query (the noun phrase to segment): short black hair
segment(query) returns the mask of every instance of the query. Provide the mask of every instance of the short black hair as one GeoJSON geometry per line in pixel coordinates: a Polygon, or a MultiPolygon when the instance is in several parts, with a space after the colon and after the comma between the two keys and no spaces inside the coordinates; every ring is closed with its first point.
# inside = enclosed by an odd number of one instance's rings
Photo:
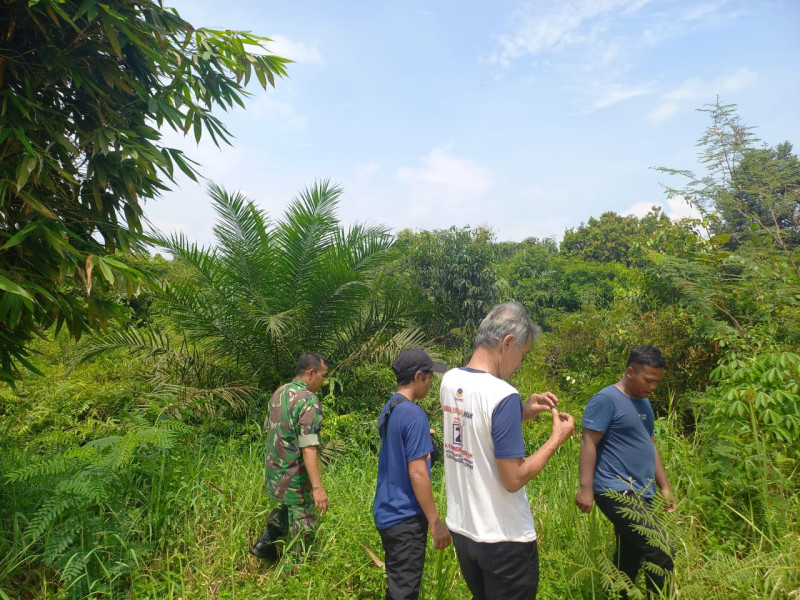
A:
{"type": "Polygon", "coordinates": [[[633,348],[630,353],[626,364],[626,368],[632,365],[648,366],[661,369],[666,368],[666,359],[663,354],[658,348],[651,345],[640,345],[633,348]]]}
{"type": "Polygon", "coordinates": [[[301,355],[298,360],[297,366],[296,375],[301,375],[310,369],[319,370],[323,365],[327,365],[327,359],[321,354],[314,352],[308,352],[301,355]]]}
{"type": "MultiPolygon", "coordinates": [[[[397,377],[397,385],[400,386],[408,384],[414,381],[416,375],[416,371],[413,376],[409,377],[407,376],[402,378],[402,381],[400,376],[397,377]]],[[[430,370],[421,370],[423,377],[429,373],[434,372],[430,370]]]]}

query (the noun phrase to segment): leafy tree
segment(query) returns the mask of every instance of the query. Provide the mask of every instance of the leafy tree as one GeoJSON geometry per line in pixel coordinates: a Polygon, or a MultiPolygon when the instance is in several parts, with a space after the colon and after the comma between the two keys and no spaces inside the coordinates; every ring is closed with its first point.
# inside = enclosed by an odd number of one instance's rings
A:
{"type": "Polygon", "coordinates": [[[520,242],[498,242],[495,244],[497,251],[497,259],[502,262],[511,259],[517,254],[531,248],[539,246],[547,248],[550,253],[557,254],[559,251],[558,243],[554,237],[549,237],[540,239],[535,237],[529,237],[520,242]]]}
{"type": "MultiPolygon", "coordinates": [[[[293,374],[298,355],[306,351],[322,352],[340,369],[367,359],[386,359],[404,347],[424,343],[420,330],[413,326],[403,296],[395,294],[391,283],[379,278],[379,267],[391,259],[393,238],[384,227],[357,224],[342,229],[335,214],[341,189],[324,181],[304,190],[290,203],[281,221],[273,222],[246,197],[212,185],[208,188],[218,217],[215,227],[216,247],[201,248],[177,234],[159,241],[183,266],[184,279],[163,282],[158,301],[187,341],[199,350],[198,360],[212,364],[228,383],[243,383],[270,390],[280,381],[293,374]]],[[[84,357],[115,347],[126,346],[148,354],[175,353],[167,337],[128,330],[99,337],[84,357]]],[[[183,384],[197,384],[189,371],[183,384]]]]}
{"type": "Polygon", "coordinates": [[[700,162],[706,165],[706,173],[700,176],[691,171],[660,167],[661,172],[684,177],[687,181],[684,188],[666,187],[669,196],[682,195],[702,211],[707,221],[706,225],[710,233],[720,235],[719,241],[729,245],[733,235],[734,247],[744,240],[751,239],[757,242],[751,249],[761,246],[769,253],[774,249],[788,262],[796,280],[793,285],[800,283],[800,267],[794,253],[800,239],[800,160],[792,152],[792,145],[786,142],[774,148],[756,148],[759,141],[752,132],[753,128],[745,124],[736,113],[736,105],[723,104],[719,99],[699,110],[709,115],[711,123],[697,143],[702,149],[699,156],[700,162]]]}
{"type": "Polygon", "coordinates": [[[638,283],[633,272],[617,262],[599,263],[561,254],[552,254],[546,246],[531,246],[511,259],[506,267],[506,277],[515,297],[525,304],[534,321],[546,330],[561,315],[577,311],[586,306],[602,309],[609,307],[618,293],[623,290],[638,290],[638,283]]]}
{"type": "Polygon", "coordinates": [[[722,220],[721,231],[731,234],[734,240],[747,239],[759,234],[768,233],[777,244],[791,250],[800,246],[800,160],[792,151],[792,145],[787,141],[772,148],[749,148],[744,151],[741,161],[732,171],[731,193],[719,195],[716,204],[722,220]]]}
{"type": "Polygon", "coordinates": [[[0,377],[11,382],[15,360],[30,367],[25,344],[54,323],[77,339],[86,329],[104,327],[109,317],[120,316],[120,304],[108,299],[104,289],[119,285],[130,296],[141,276],[121,259],[141,242],[143,203],[163,192],[177,169],[195,179],[197,167],[179,151],[162,144],[160,127],[191,134],[198,140],[206,133],[217,143],[229,141],[229,133],[211,110],[242,105],[249,79],[255,75],[263,89],[285,74],[286,59],[262,53],[267,38],[225,30],[197,29],[156,0],[9,0],[0,12],[0,287],[0,377]]]}
{"type": "Polygon", "coordinates": [[[428,314],[423,317],[423,327],[432,334],[462,350],[462,359],[466,357],[479,324],[499,297],[498,289],[499,283],[496,261],[496,249],[491,231],[481,227],[475,229],[451,227],[445,230],[423,231],[418,233],[400,232],[398,245],[403,255],[403,267],[407,277],[429,304],[428,314]]]}
{"type": "Polygon", "coordinates": [[[670,223],[669,218],[655,207],[652,212],[640,219],[634,216],[622,216],[612,212],[603,213],[599,219],[591,218],[588,223],[577,228],[566,230],[561,245],[561,252],[566,255],[576,256],[584,260],[603,262],[618,262],[629,265],[628,251],[636,244],[647,242],[656,231],[670,223]]]}

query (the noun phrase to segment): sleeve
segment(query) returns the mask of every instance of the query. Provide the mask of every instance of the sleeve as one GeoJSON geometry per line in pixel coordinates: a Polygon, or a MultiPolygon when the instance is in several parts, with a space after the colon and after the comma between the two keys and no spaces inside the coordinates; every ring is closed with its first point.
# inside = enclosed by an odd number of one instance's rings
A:
{"type": "Polygon", "coordinates": [[[613,401],[605,394],[601,392],[591,398],[587,404],[583,415],[581,427],[605,434],[607,431],[613,419],[613,401]]]}
{"type": "Polygon", "coordinates": [[[419,414],[414,415],[410,420],[408,420],[403,428],[403,438],[406,462],[410,462],[427,455],[433,451],[433,445],[430,433],[429,423],[423,410],[420,407],[419,414]]]}
{"type": "Polygon", "coordinates": [[[319,432],[322,418],[322,408],[316,395],[312,395],[304,401],[298,420],[298,432],[297,443],[298,447],[317,446],[320,444],[319,432]]]}
{"type": "Polygon", "coordinates": [[[525,456],[525,446],[522,434],[522,406],[520,394],[514,393],[502,400],[495,408],[492,415],[492,437],[494,444],[494,458],[517,458],[525,456]]]}

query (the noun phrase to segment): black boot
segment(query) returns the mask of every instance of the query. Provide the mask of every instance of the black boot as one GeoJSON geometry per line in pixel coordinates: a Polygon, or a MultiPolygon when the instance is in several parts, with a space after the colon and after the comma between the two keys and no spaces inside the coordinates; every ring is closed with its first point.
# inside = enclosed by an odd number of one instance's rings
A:
{"type": "Polygon", "coordinates": [[[278,552],[275,543],[279,538],[281,533],[276,527],[269,525],[264,533],[249,551],[253,555],[259,558],[275,562],[278,558],[278,552]]]}

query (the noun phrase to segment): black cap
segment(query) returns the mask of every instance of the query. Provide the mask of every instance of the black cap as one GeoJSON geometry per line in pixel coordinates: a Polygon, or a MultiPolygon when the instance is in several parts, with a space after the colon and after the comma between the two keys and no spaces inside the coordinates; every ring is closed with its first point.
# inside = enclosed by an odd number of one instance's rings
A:
{"type": "Polygon", "coordinates": [[[392,366],[397,377],[398,381],[409,381],[413,379],[417,371],[421,371],[426,372],[431,371],[440,373],[444,373],[447,369],[446,364],[434,362],[426,352],[419,348],[403,350],[396,358],[392,366]]]}

